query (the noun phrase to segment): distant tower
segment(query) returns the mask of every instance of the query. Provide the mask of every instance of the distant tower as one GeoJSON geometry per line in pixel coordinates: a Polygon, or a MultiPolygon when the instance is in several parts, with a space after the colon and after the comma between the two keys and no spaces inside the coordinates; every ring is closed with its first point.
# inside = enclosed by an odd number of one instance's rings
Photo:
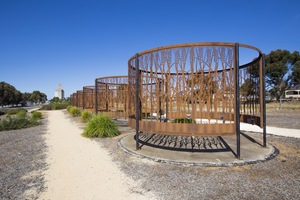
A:
{"type": "Polygon", "coordinates": [[[62,89],[62,85],[60,84],[59,83],[58,88],[55,92],[55,97],[58,97],[60,99],[64,99],[64,90],[62,89]]]}

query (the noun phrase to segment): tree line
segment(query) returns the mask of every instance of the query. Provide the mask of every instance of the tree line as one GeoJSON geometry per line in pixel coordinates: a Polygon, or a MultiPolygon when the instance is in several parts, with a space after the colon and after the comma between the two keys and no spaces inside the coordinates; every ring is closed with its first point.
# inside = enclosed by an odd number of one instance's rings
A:
{"type": "Polygon", "coordinates": [[[28,92],[23,93],[18,90],[13,86],[8,83],[2,81],[1,83],[0,81],[0,106],[13,105],[24,104],[25,102],[40,103],[44,103],[47,99],[47,95],[37,90],[33,91],[32,93],[28,93],[28,92]]]}

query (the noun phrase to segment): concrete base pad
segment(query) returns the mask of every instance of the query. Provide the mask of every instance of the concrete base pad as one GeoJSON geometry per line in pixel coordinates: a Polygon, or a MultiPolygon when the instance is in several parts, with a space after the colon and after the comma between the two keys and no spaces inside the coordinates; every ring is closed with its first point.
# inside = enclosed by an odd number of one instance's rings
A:
{"type": "Polygon", "coordinates": [[[252,164],[264,161],[274,158],[279,152],[275,147],[267,143],[267,147],[262,147],[262,141],[256,135],[243,133],[240,138],[241,142],[240,150],[241,154],[240,159],[235,156],[236,148],[236,136],[227,136],[222,138],[227,145],[228,146],[227,150],[221,151],[206,151],[208,150],[200,151],[187,151],[173,150],[154,147],[150,146],[146,144],[141,144],[141,149],[136,150],[136,141],[134,138],[134,132],[133,132],[123,137],[118,141],[118,145],[126,152],[133,155],[144,158],[163,163],[168,163],[184,165],[191,166],[195,165],[198,166],[212,166],[216,167],[223,166],[238,166],[243,165],[252,164]]]}

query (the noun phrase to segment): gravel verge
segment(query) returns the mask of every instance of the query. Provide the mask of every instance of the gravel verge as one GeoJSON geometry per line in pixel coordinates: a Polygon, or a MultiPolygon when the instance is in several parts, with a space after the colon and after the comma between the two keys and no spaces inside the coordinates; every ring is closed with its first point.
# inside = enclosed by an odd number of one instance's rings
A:
{"type": "Polygon", "coordinates": [[[289,138],[274,136],[268,136],[268,142],[279,148],[280,154],[275,158],[268,161],[251,165],[228,167],[210,167],[188,166],[183,166],[165,163],[160,163],[135,157],[122,151],[117,145],[117,138],[109,139],[109,138],[98,140],[100,146],[107,148],[115,162],[119,164],[123,172],[137,181],[140,181],[143,190],[150,191],[162,199],[299,199],[300,195],[299,184],[300,186],[300,139],[289,138]]]}
{"type": "MultiPolygon", "coordinates": [[[[8,131],[1,131],[0,134],[0,199],[6,200],[7,199],[37,199],[40,192],[43,191],[44,186],[43,171],[46,167],[45,158],[46,147],[43,135],[46,133],[46,126],[44,125],[40,125],[38,126],[24,129],[8,131]]],[[[43,124],[47,120],[43,120],[43,124]]]]}
{"type": "Polygon", "coordinates": [[[267,126],[282,128],[296,129],[300,129],[300,110],[298,109],[293,110],[291,109],[280,109],[282,110],[276,109],[270,109],[271,110],[268,110],[266,119],[267,123],[267,126]]]}

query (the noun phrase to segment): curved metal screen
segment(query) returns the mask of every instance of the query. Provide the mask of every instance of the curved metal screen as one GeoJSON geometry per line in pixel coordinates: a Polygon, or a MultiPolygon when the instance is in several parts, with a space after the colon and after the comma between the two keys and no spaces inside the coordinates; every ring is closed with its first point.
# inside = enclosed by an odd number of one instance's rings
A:
{"type": "Polygon", "coordinates": [[[95,80],[96,98],[96,106],[95,110],[97,114],[97,112],[105,113],[112,117],[119,118],[127,117],[128,97],[127,99],[128,91],[128,76],[111,76],[109,77],[104,77],[98,78],[95,80]]]}
{"type": "Polygon", "coordinates": [[[161,134],[188,136],[213,136],[232,135],[236,133],[238,120],[259,125],[262,125],[261,120],[263,116],[261,108],[263,96],[262,89],[262,76],[261,72],[262,66],[262,54],[260,50],[254,47],[247,45],[231,43],[194,43],[168,46],[153,49],[142,52],[130,58],[128,62],[129,106],[128,104],[129,126],[133,128],[137,127],[137,115],[139,115],[138,124],[139,131],[161,134]],[[243,66],[239,66],[239,48],[242,47],[256,51],[258,55],[253,61],[243,66]],[[138,108],[138,114],[135,112],[138,108]]]}
{"type": "Polygon", "coordinates": [[[92,110],[94,109],[94,105],[95,93],[95,86],[84,86],[83,89],[83,109],[92,110]]]}

